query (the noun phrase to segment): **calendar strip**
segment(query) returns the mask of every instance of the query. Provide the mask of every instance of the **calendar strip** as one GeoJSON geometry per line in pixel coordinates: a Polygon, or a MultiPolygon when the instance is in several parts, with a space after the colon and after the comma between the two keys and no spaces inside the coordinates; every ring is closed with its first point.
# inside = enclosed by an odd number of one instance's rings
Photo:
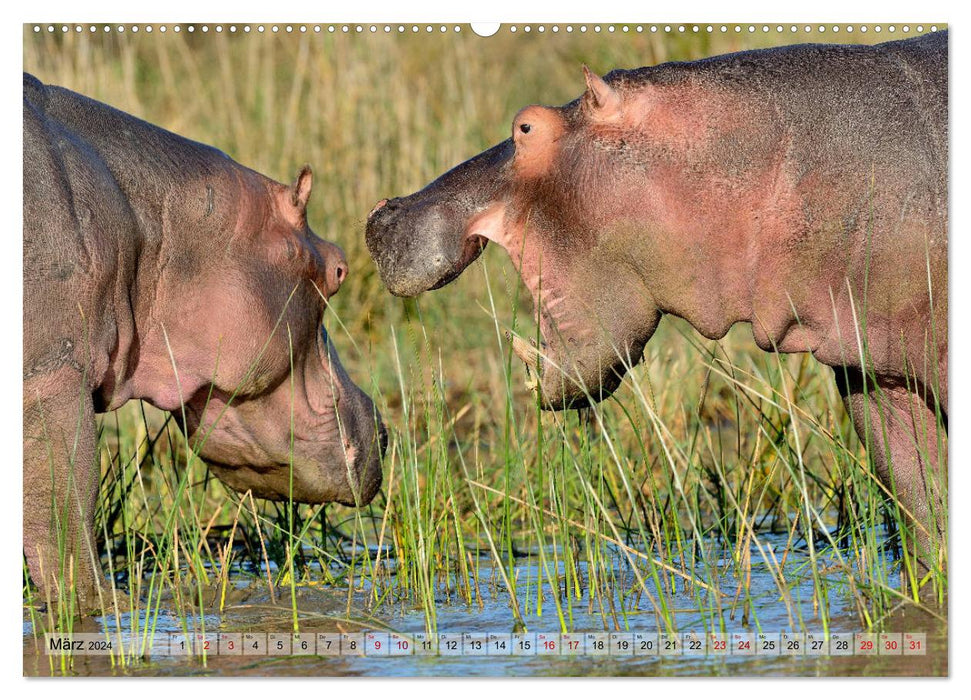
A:
{"type": "Polygon", "coordinates": [[[405,633],[382,631],[363,631],[351,633],[268,633],[264,632],[185,634],[176,633],[137,637],[99,633],[45,634],[44,645],[46,655],[163,656],[314,656],[369,657],[448,656],[502,657],[519,656],[567,657],[720,656],[873,656],[927,655],[926,633],[785,632],[767,633],[732,632],[728,633],[685,632],[681,633],[634,632],[514,633],[473,632],[405,633]]]}

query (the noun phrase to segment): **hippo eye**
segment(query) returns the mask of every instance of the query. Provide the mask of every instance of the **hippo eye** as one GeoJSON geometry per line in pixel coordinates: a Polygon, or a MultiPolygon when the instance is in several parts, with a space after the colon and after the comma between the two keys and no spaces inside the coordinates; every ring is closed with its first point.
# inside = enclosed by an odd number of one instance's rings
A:
{"type": "Polygon", "coordinates": [[[532,127],[531,126],[531,125],[527,123],[524,123],[519,126],[521,132],[525,134],[530,132],[532,127]]]}

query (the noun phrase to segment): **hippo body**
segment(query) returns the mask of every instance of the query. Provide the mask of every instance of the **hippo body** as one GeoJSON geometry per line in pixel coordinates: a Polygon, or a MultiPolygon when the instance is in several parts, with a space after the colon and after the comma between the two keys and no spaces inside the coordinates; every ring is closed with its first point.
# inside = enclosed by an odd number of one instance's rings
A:
{"type": "Polygon", "coordinates": [[[307,167],[290,188],[239,165],[218,150],[188,140],[65,89],[46,85],[25,73],[23,110],[24,428],[24,549],[32,579],[49,598],[65,595],[59,582],[72,579],[83,608],[97,607],[96,592],[103,581],[92,530],[100,474],[94,415],[139,398],[172,412],[195,450],[230,487],[262,497],[300,502],[366,504],[380,487],[383,426],[370,399],[347,377],[321,323],[328,297],[336,292],[348,269],[341,250],[311,233],[305,215],[313,177],[307,167]]]}
{"type": "Polygon", "coordinates": [[[533,298],[543,342],[537,347],[513,337],[513,349],[539,377],[542,402],[549,409],[579,407],[606,398],[641,356],[663,313],[683,317],[707,338],[719,339],[737,322],[750,322],[757,345],[773,352],[808,352],[834,369],[838,387],[881,477],[914,517],[924,560],[946,556],[937,551],[945,518],[946,438],[935,429],[947,419],[947,191],[948,123],[947,31],[875,46],[797,45],[610,73],[603,79],[585,69],[587,89],[580,98],[561,107],[527,106],[515,116],[511,138],[460,165],[411,196],[381,201],[369,215],[366,235],[369,249],[389,290],[405,297],[449,283],[492,241],[506,249],[533,298]]]}

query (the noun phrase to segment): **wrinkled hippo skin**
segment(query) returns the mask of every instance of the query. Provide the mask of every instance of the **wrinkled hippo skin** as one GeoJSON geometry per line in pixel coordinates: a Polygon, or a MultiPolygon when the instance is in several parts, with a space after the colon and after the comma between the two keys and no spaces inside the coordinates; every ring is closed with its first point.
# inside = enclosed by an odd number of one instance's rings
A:
{"type": "Polygon", "coordinates": [[[135,398],[172,412],[194,450],[229,487],[264,498],[311,503],[368,504],[380,487],[384,428],[371,400],[348,378],[321,323],[328,300],[348,273],[342,250],[312,234],[305,215],[313,177],[306,167],[290,188],[239,165],[216,149],[195,143],[65,89],[43,84],[25,73],[23,82],[24,456],[24,549],[31,577],[45,599],[65,596],[59,582],[72,580],[83,609],[98,608],[103,576],[94,548],[93,520],[100,475],[94,414],[116,408],[135,398]]]}
{"type": "Polygon", "coordinates": [[[883,481],[915,517],[924,562],[947,557],[939,550],[946,512],[946,441],[947,387],[947,171],[948,153],[947,32],[873,46],[800,45],[719,56],[700,61],[610,72],[604,79],[584,69],[587,87],[581,98],[561,107],[528,106],[514,117],[511,138],[462,164],[412,195],[379,202],[369,216],[365,238],[384,281],[392,293],[407,296],[447,284],[478,256],[489,240],[504,247],[532,295],[543,341],[539,348],[513,337],[514,350],[540,378],[539,389],[547,409],[577,407],[606,398],[641,356],[663,313],[685,318],[706,338],[719,339],[737,322],[750,322],[756,343],[767,351],[810,353],[834,369],[839,389],[883,481]]]}

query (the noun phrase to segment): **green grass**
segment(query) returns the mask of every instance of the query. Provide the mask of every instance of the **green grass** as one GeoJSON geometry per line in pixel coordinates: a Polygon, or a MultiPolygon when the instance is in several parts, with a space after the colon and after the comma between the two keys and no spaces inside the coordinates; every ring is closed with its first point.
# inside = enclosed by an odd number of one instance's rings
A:
{"type": "MultiPolygon", "coordinates": [[[[852,599],[862,627],[879,627],[902,603],[922,607],[946,599],[946,572],[932,572],[918,601],[911,562],[889,563],[886,533],[907,530],[900,511],[888,503],[838,397],[830,372],[805,355],[775,356],[755,349],[748,327],[736,327],[721,341],[705,341],[679,320],[663,321],[642,362],[606,404],[587,413],[544,414],[524,386],[525,374],[502,335],[509,326],[530,338],[529,301],[506,257],[493,248],[450,287],[406,302],[386,294],[362,242],[365,215],[379,198],[411,192],[453,165],[506,137],[513,114],[526,103],[566,103],[581,91],[580,63],[601,71],[790,41],[790,36],[509,36],[355,36],[101,35],[36,35],[25,29],[24,68],[47,82],[61,84],[223,150],[238,161],[279,180],[289,180],[304,162],[315,167],[310,226],[345,249],[352,272],[328,313],[327,324],[350,375],[374,398],[387,423],[390,439],[383,490],[366,509],[265,502],[230,492],[211,476],[168,416],[136,402],[101,418],[99,440],[103,479],[97,523],[107,566],[126,579],[135,605],[147,611],[147,635],[163,610],[175,611],[189,632],[197,610],[221,611],[234,578],[259,578],[299,629],[297,586],[322,585],[346,592],[346,618],[360,619],[356,592],[365,592],[375,617],[400,600],[423,611],[428,629],[435,629],[441,604],[480,605],[486,585],[507,598],[511,626],[538,612],[564,630],[573,628],[576,605],[594,606],[608,628],[625,628],[630,610],[646,600],[657,629],[674,629],[686,590],[705,626],[718,630],[728,617],[758,626],[760,600],[749,585],[754,567],[770,571],[793,626],[827,626],[834,597],[852,599]],[[811,621],[793,595],[793,576],[812,582],[811,621]],[[785,533],[789,546],[781,554],[764,546],[765,532],[785,533]],[[524,563],[537,568],[546,588],[518,574],[524,563]],[[794,575],[784,560],[798,550],[807,562],[794,575]]],[[[37,629],[64,629],[73,624],[70,610],[55,606],[44,615],[31,611],[37,629]]],[[[37,593],[25,585],[25,602],[37,593]]]]}

